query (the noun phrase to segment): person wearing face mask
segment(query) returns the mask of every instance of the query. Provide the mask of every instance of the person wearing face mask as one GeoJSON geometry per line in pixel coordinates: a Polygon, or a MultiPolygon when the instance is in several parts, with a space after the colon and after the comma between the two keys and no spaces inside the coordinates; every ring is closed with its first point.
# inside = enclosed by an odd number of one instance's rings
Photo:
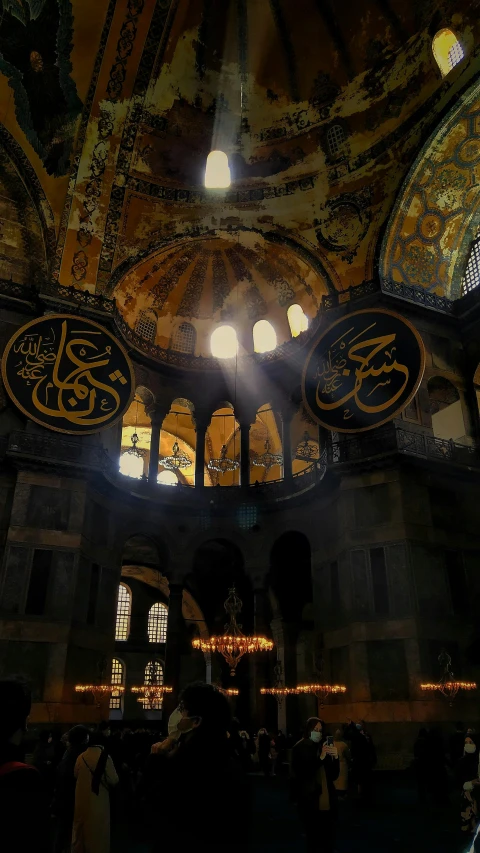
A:
{"type": "Polygon", "coordinates": [[[303,738],[293,747],[291,765],[292,795],[297,804],[300,819],[303,825],[309,853],[331,853],[334,849],[335,826],[337,813],[337,793],[334,784],[339,775],[339,762],[337,750],[333,744],[333,738],[326,739],[324,724],[318,717],[308,718],[305,726],[303,738]]]}
{"type": "Polygon", "coordinates": [[[229,839],[229,850],[238,851],[247,849],[250,812],[250,801],[246,778],[231,747],[228,734],[231,724],[230,706],[225,696],[212,685],[198,682],[188,686],[181,695],[178,709],[181,715],[177,723],[178,739],[175,732],[160,743],[154,744],[149,762],[150,778],[155,777],[155,821],[158,837],[154,838],[153,851],[162,851],[170,845],[180,850],[195,849],[196,853],[219,853],[225,849],[225,840],[229,839]],[[231,815],[232,801],[242,819],[235,824],[235,832],[232,838],[231,815]],[[212,802],[215,807],[215,817],[213,821],[208,817],[212,815],[212,802]]]}
{"type": "Polygon", "coordinates": [[[371,803],[373,796],[373,771],[377,762],[376,750],[371,737],[366,727],[365,721],[357,720],[355,724],[351,720],[347,720],[346,733],[350,740],[351,744],[352,770],[352,777],[361,800],[365,803],[371,803]]]}
{"type": "Polygon", "coordinates": [[[473,833],[477,825],[479,788],[479,758],[476,742],[469,736],[464,737],[464,746],[463,755],[458,761],[455,767],[455,776],[458,787],[461,792],[461,804],[460,809],[461,829],[463,833],[468,834],[473,833]]]}

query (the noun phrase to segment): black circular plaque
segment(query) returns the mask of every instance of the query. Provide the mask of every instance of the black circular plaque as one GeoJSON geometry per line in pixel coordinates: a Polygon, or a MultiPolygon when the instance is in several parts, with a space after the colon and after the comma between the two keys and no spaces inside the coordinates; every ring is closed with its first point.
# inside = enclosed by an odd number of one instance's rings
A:
{"type": "Polygon", "coordinates": [[[30,322],[15,333],[6,346],[2,360],[2,378],[8,393],[18,408],[34,421],[49,429],[68,434],[91,434],[111,426],[123,416],[131,401],[135,389],[134,371],[126,352],[113,335],[94,321],[69,315],[46,315],[30,322]]]}
{"type": "Polygon", "coordinates": [[[419,387],[425,367],[425,349],[420,335],[411,323],[395,313],[385,309],[372,309],[351,313],[340,319],[319,336],[312,347],[306,361],[302,379],[303,401],[311,415],[322,425],[333,431],[353,433],[371,429],[392,419],[407,406],[419,387]]]}

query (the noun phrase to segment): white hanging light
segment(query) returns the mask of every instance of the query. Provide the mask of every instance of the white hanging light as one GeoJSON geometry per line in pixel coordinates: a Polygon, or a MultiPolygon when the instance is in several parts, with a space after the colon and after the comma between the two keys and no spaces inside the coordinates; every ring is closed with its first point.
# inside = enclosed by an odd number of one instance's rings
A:
{"type": "Polygon", "coordinates": [[[214,150],[209,153],[207,158],[205,174],[205,188],[228,188],[231,183],[231,174],[227,154],[219,150],[214,150]]]}

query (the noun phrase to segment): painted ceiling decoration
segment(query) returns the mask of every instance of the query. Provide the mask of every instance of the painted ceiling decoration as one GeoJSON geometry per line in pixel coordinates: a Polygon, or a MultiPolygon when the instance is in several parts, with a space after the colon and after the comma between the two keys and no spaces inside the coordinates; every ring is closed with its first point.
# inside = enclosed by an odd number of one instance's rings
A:
{"type": "Polygon", "coordinates": [[[461,296],[461,283],[467,262],[468,250],[477,230],[480,200],[479,184],[480,180],[480,83],[476,83],[459,101],[442,125],[431,137],[421,151],[406,180],[390,220],[383,246],[381,272],[384,278],[410,285],[419,285],[440,296],[456,299],[461,296]]]}
{"type": "MultiPolygon", "coordinates": [[[[44,0],[3,0],[0,21],[0,145],[6,149],[39,216],[36,222],[30,202],[24,206],[29,234],[5,224],[8,217],[0,210],[0,229],[23,255],[29,239],[33,257],[43,257],[38,271],[14,263],[10,271],[15,280],[40,279],[116,299],[118,311],[131,331],[143,310],[157,312],[157,333],[150,347],[169,348],[178,322],[192,323],[196,333],[196,354],[208,354],[207,338],[213,324],[235,316],[235,300],[241,295],[239,341],[259,318],[273,322],[280,345],[289,333],[283,315],[296,299],[311,319],[318,315],[323,295],[334,289],[348,300],[352,289],[376,278],[377,245],[409,168],[423,143],[449,107],[457,103],[457,132],[452,125],[446,155],[440,139],[423,153],[423,182],[408,216],[406,195],[391,221],[383,257],[382,275],[441,292],[460,258],[470,225],[458,225],[457,214],[473,217],[476,115],[468,96],[458,99],[480,72],[480,24],[474,0],[442,0],[434,5],[410,0],[360,0],[346,9],[329,0],[44,0]],[[432,37],[443,27],[450,27],[461,42],[466,58],[443,78],[432,53],[432,37]],[[206,190],[203,184],[207,154],[215,148],[226,152],[233,182],[227,190],[206,190]],[[418,203],[419,222],[407,226],[418,203]],[[448,217],[444,208],[450,198],[455,209],[448,217]],[[35,247],[43,235],[45,251],[35,247]],[[22,156],[10,156],[15,145],[22,156]]],[[[13,171],[1,154],[2,187],[13,171]]]]}

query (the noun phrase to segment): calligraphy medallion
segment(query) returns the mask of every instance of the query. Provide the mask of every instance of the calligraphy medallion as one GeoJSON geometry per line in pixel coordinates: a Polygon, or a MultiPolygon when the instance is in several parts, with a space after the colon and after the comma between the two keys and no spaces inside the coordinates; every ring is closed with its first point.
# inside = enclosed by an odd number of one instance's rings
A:
{"type": "Polygon", "coordinates": [[[2,358],[2,377],[6,390],[18,408],[30,418],[48,429],[70,434],[91,434],[109,427],[121,419],[132,399],[135,386],[133,367],[125,350],[112,334],[94,321],[69,315],[59,314],[37,318],[19,329],[8,342],[2,358]]]}
{"type": "Polygon", "coordinates": [[[392,311],[384,309],[366,309],[346,315],[323,332],[313,345],[307,358],[302,377],[302,392],[304,404],[313,417],[323,426],[333,431],[344,432],[362,432],[383,424],[395,417],[409,404],[419,387],[425,367],[425,351],[421,336],[411,323],[392,311]]]}

